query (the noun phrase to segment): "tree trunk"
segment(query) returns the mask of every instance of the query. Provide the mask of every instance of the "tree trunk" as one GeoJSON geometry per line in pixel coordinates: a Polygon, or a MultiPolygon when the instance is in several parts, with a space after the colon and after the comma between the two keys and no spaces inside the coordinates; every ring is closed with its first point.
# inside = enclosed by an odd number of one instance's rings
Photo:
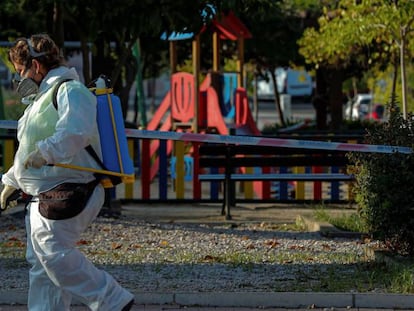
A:
{"type": "MultiPolygon", "coordinates": [[[[102,35],[98,35],[95,44],[95,53],[93,54],[92,65],[92,77],[97,77],[102,74],[112,78],[113,61],[107,54],[111,52],[109,51],[110,47],[109,44],[102,35]]],[[[111,82],[114,83],[114,81],[111,82]]]]}
{"type": "Polygon", "coordinates": [[[316,72],[316,88],[315,95],[313,99],[313,105],[316,111],[316,124],[318,130],[325,130],[327,126],[327,103],[328,105],[327,96],[327,85],[325,77],[325,69],[318,69],[316,72]]]}
{"type": "Polygon", "coordinates": [[[63,6],[62,1],[56,1],[54,2],[53,27],[53,35],[55,43],[62,49],[64,49],[64,33],[63,12],[63,6]]]}
{"type": "Polygon", "coordinates": [[[286,127],[286,123],[282,109],[281,110],[280,96],[277,85],[276,81],[276,77],[274,68],[271,68],[270,71],[272,81],[274,89],[275,99],[276,108],[279,114],[280,120],[282,127],[286,127]]]}
{"type": "Polygon", "coordinates": [[[396,103],[396,90],[397,82],[398,68],[398,64],[397,55],[393,65],[394,69],[392,82],[391,99],[391,103],[396,103]]]}
{"type": "Polygon", "coordinates": [[[340,128],[342,124],[343,116],[343,103],[342,84],[344,80],[344,71],[339,69],[340,70],[329,70],[328,80],[329,82],[328,94],[330,111],[331,116],[331,120],[330,129],[336,130],[340,128]]]}
{"type": "Polygon", "coordinates": [[[408,114],[407,95],[406,75],[405,62],[405,53],[406,37],[405,30],[401,28],[401,33],[400,54],[400,63],[401,73],[400,71],[401,76],[402,96],[403,116],[404,119],[407,119],[408,114]]]}
{"type": "Polygon", "coordinates": [[[85,37],[81,36],[80,39],[83,66],[82,67],[85,85],[88,85],[91,81],[91,67],[90,60],[89,56],[90,52],[88,45],[88,43],[85,37]]]}
{"type": "Polygon", "coordinates": [[[253,97],[253,113],[254,119],[257,124],[258,121],[258,116],[259,112],[258,103],[257,86],[258,83],[257,74],[255,74],[254,77],[253,97]]]}

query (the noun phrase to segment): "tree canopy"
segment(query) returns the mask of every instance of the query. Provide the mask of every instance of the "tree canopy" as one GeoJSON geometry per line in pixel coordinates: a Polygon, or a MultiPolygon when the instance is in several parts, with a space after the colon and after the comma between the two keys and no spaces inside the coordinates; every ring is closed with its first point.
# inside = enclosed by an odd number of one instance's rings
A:
{"type": "Polygon", "coordinates": [[[351,75],[358,75],[376,65],[384,69],[388,63],[399,64],[400,68],[402,88],[400,92],[405,116],[407,108],[405,65],[405,61],[412,57],[413,43],[414,2],[407,0],[364,0],[358,1],[342,0],[324,8],[323,14],[318,20],[318,27],[306,29],[303,36],[299,42],[301,54],[305,57],[308,63],[313,65],[317,68],[322,67],[328,68],[343,69],[351,75]]]}
{"type": "MultiPolygon", "coordinates": [[[[387,63],[401,63],[406,58],[397,56],[412,50],[411,32],[414,2],[406,0],[359,0],[318,1],[314,0],[200,0],[196,1],[166,0],[159,2],[148,0],[137,1],[121,0],[115,3],[108,0],[93,0],[86,2],[79,0],[3,0],[0,6],[0,39],[10,41],[17,37],[39,32],[48,32],[60,45],[65,41],[78,41],[83,54],[84,74],[86,82],[101,72],[111,77],[122,96],[128,96],[129,88],[134,80],[137,64],[132,52],[139,39],[142,71],[155,75],[168,64],[168,44],[159,39],[162,33],[177,31],[198,33],[214,16],[232,9],[253,33],[253,38],[246,42],[246,59],[250,59],[259,69],[263,68],[272,72],[275,67],[282,66],[306,64],[318,73],[323,71],[326,86],[324,91],[331,108],[332,122],[342,122],[342,84],[348,77],[361,75],[375,65],[382,66],[387,63]],[[92,66],[88,63],[92,57],[92,66]]],[[[186,46],[187,52],[181,57],[191,60],[191,49],[186,46]]],[[[401,74],[402,85],[404,80],[401,74]]]]}

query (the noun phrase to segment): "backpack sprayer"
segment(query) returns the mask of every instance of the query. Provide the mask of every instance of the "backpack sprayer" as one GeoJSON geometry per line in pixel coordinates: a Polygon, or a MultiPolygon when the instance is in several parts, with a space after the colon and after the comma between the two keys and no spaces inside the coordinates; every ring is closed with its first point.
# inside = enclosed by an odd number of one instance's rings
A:
{"type": "MultiPolygon", "coordinates": [[[[126,135],[120,101],[119,97],[113,94],[113,89],[111,88],[109,79],[102,75],[93,82],[95,86],[89,88],[97,99],[97,121],[100,138],[102,154],[102,162],[90,144],[86,149],[91,156],[95,159],[101,167],[101,169],[58,163],[52,164],[55,166],[79,170],[88,171],[98,174],[102,178],[101,182],[105,188],[109,188],[121,183],[134,183],[135,177],[133,163],[129,155],[126,135]]],[[[57,91],[61,84],[69,80],[62,80],[55,88],[53,99],[54,104],[57,109],[57,101],[56,99],[57,91]]]]}

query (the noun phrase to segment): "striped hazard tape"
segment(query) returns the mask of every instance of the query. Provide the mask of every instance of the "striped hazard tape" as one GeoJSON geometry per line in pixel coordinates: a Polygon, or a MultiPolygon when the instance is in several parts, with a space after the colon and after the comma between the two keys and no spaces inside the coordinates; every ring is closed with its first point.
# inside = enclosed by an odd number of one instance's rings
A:
{"type": "MultiPolygon", "coordinates": [[[[251,145],[275,147],[298,148],[329,150],[348,151],[374,153],[401,153],[408,154],[412,153],[412,149],[409,147],[382,145],[356,144],[346,143],[304,140],[292,139],[284,139],[267,137],[249,136],[241,136],[193,133],[188,133],[168,131],[155,131],[132,129],[125,129],[126,137],[148,139],[159,139],[196,142],[223,143],[228,144],[251,145]]],[[[0,120],[0,128],[7,129],[17,129],[17,121],[7,120],[0,120]]]]}
{"type": "Polygon", "coordinates": [[[206,134],[188,133],[164,131],[154,131],[130,129],[126,129],[126,136],[136,138],[159,139],[198,142],[221,143],[231,144],[264,146],[292,148],[321,149],[326,150],[351,151],[360,152],[383,153],[392,153],[397,152],[407,154],[412,153],[412,149],[408,147],[391,146],[383,145],[354,144],[333,142],[313,141],[307,140],[285,139],[265,137],[249,136],[234,136],[228,135],[206,134]]]}

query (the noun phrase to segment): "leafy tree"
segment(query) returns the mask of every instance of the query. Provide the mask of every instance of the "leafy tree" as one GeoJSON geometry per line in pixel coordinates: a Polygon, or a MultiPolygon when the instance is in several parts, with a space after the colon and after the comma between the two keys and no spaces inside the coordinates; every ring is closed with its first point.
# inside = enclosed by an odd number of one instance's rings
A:
{"type": "MultiPolygon", "coordinates": [[[[94,77],[102,73],[110,77],[118,90],[125,111],[129,89],[134,79],[136,68],[136,64],[132,53],[132,49],[138,38],[151,38],[158,41],[161,33],[165,31],[182,30],[192,31],[201,29],[203,21],[200,12],[206,5],[206,1],[186,1],[166,0],[160,3],[149,0],[135,1],[121,0],[116,2],[105,0],[92,0],[87,2],[78,0],[17,0],[4,0],[0,6],[0,15],[3,27],[0,31],[0,35],[3,40],[12,40],[19,36],[26,36],[35,32],[49,32],[58,44],[67,41],[79,41],[83,57],[84,70],[83,74],[87,84],[94,77]],[[90,66],[89,60],[92,53],[92,74],[89,70],[90,66]]],[[[151,48],[154,44],[143,47],[143,58],[147,57],[147,53],[154,53],[151,48]]],[[[155,66],[146,66],[151,67],[154,71],[155,66]]]]}
{"type": "MultiPolygon", "coordinates": [[[[362,4],[369,8],[371,6],[370,14],[367,14],[367,24],[369,31],[373,33],[373,36],[376,36],[376,42],[387,42],[390,46],[391,50],[398,48],[401,79],[401,88],[403,112],[404,118],[407,118],[407,86],[406,63],[407,56],[412,56],[410,55],[409,45],[414,43],[410,42],[413,38],[414,24],[414,3],[411,1],[400,1],[396,0],[392,1],[378,1],[369,0],[362,4]]],[[[362,6],[361,13],[365,15],[367,10],[362,6]]]]}
{"type": "MultiPolygon", "coordinates": [[[[299,42],[301,47],[300,51],[304,56],[309,64],[313,64],[318,69],[332,70],[337,73],[342,72],[337,82],[341,84],[348,76],[361,76],[362,72],[370,68],[376,63],[381,64],[393,63],[396,65],[399,61],[401,68],[401,75],[403,107],[407,105],[404,96],[406,89],[404,66],[407,49],[410,45],[410,39],[412,30],[414,2],[410,1],[361,0],[361,1],[342,0],[331,6],[327,6],[324,10],[324,14],[318,19],[318,28],[308,28],[299,42]],[[399,60],[395,56],[399,54],[399,60]]],[[[340,101],[333,101],[331,105],[332,120],[337,128],[342,116],[342,110],[340,101]]],[[[341,96],[337,93],[336,97],[341,96]]]]}
{"type": "Polygon", "coordinates": [[[1,20],[0,31],[0,36],[2,40],[13,39],[17,37],[26,36],[34,32],[43,32],[48,29],[49,21],[51,20],[53,11],[53,2],[41,0],[40,1],[20,0],[12,1],[14,0],[3,0],[0,4],[0,16],[1,20]],[[39,9],[40,6],[43,9],[39,9]],[[52,7],[50,9],[51,3],[52,7]]]}
{"type": "Polygon", "coordinates": [[[358,71],[367,67],[367,62],[362,44],[358,44],[358,38],[355,37],[352,29],[353,25],[344,18],[339,5],[334,3],[329,6],[324,7],[323,14],[319,17],[317,27],[306,28],[303,37],[299,40],[300,52],[305,58],[308,63],[314,66],[317,72],[317,97],[322,103],[318,102],[317,109],[324,109],[325,102],[329,105],[331,116],[331,128],[339,128],[342,121],[342,83],[349,77],[358,74],[358,71]]]}
{"type": "MultiPolygon", "coordinates": [[[[233,1],[230,5],[225,1],[213,1],[201,0],[197,1],[171,0],[165,0],[160,3],[152,0],[131,1],[127,0],[121,0],[116,2],[105,0],[92,0],[87,2],[79,0],[4,0],[0,5],[0,15],[3,27],[0,31],[0,36],[6,40],[36,32],[50,32],[57,42],[70,41],[80,41],[84,67],[83,74],[87,83],[94,76],[101,73],[108,75],[116,85],[125,90],[124,95],[132,82],[127,78],[135,76],[127,72],[136,70],[132,53],[132,49],[138,38],[150,38],[154,41],[158,41],[161,33],[166,32],[178,31],[199,32],[205,22],[214,15],[212,4],[220,11],[225,4],[225,8],[241,5],[246,6],[266,1],[261,0],[247,1],[233,1]],[[89,63],[90,51],[92,55],[92,75],[89,70],[89,63]],[[203,10],[207,14],[200,14],[203,10]]],[[[147,53],[153,53],[151,42],[148,46],[142,46],[142,54],[145,59],[147,53]]]]}
{"type": "Polygon", "coordinates": [[[281,0],[277,1],[263,2],[248,6],[239,6],[236,10],[237,15],[242,19],[253,34],[253,38],[246,41],[246,59],[249,59],[251,63],[255,64],[255,75],[265,77],[266,72],[270,73],[271,83],[273,84],[275,93],[275,104],[280,116],[280,122],[282,126],[286,126],[285,120],[280,102],[280,98],[276,84],[275,68],[280,67],[285,67],[304,64],[304,59],[298,52],[298,48],[297,41],[301,36],[306,26],[303,10],[310,8],[306,1],[286,1],[281,0]]]}

